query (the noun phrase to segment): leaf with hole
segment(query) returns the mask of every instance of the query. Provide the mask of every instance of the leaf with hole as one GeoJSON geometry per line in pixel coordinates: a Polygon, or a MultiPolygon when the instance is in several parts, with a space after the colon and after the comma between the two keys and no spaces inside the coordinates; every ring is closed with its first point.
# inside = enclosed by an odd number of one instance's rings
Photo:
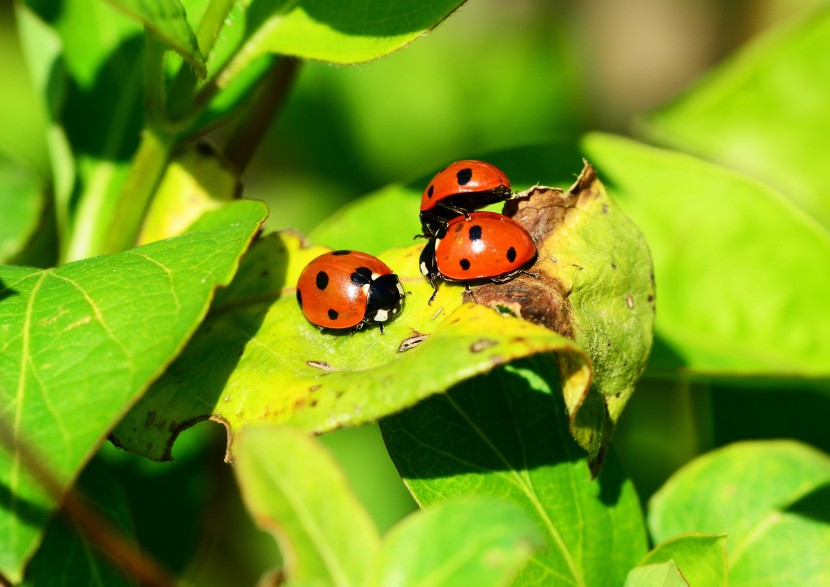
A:
{"type": "Polygon", "coordinates": [[[371,421],[405,408],[460,381],[514,359],[533,354],[552,352],[568,358],[561,374],[566,388],[575,394],[583,393],[591,379],[587,358],[573,342],[549,330],[475,304],[461,304],[460,286],[443,286],[432,306],[427,304],[432,289],[418,270],[419,246],[391,250],[380,258],[396,271],[408,293],[402,313],[386,326],[384,335],[375,327],[353,333],[321,332],[306,320],[297,304],[295,285],[302,268],[326,249],[306,246],[295,234],[278,232],[259,240],[244,259],[238,277],[230,287],[218,295],[209,316],[185,351],[113,432],[115,441],[121,446],[154,459],[168,459],[177,433],[198,421],[209,418],[224,423],[228,429],[232,454],[235,433],[251,423],[290,423],[308,431],[321,432],[371,421]]]}

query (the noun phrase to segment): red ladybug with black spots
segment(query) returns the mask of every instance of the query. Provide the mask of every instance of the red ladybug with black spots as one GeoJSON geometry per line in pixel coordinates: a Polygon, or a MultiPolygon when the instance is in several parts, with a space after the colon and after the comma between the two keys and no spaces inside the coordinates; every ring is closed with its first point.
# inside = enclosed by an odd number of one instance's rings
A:
{"type": "Polygon", "coordinates": [[[306,318],[321,329],[325,328],[338,330],[347,329],[360,330],[364,325],[378,324],[382,334],[384,324],[400,313],[405,299],[405,292],[398,278],[387,265],[375,257],[359,251],[337,250],[317,257],[304,268],[298,280],[296,294],[297,300],[306,318]]]}
{"type": "Polygon", "coordinates": [[[423,233],[428,236],[432,236],[452,219],[460,215],[468,216],[470,212],[494,203],[508,199],[512,193],[510,182],[505,173],[493,165],[482,161],[474,160],[463,160],[451,164],[438,173],[429,183],[423,193],[420,210],[420,217],[423,233]]]}
{"type": "Polygon", "coordinates": [[[501,214],[480,211],[453,218],[429,240],[420,257],[420,269],[422,274],[428,278],[435,291],[429,301],[430,304],[437,293],[437,279],[466,282],[485,279],[497,283],[508,281],[533,264],[537,256],[537,249],[529,233],[514,220],[501,214]]]}

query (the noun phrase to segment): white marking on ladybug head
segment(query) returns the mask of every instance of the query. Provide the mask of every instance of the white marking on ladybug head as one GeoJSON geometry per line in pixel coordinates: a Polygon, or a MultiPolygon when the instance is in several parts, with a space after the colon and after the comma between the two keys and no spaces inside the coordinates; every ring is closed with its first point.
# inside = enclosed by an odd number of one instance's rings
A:
{"type": "Polygon", "coordinates": [[[388,310],[383,309],[379,309],[373,318],[374,322],[384,322],[388,320],[388,316],[389,314],[388,310]]]}
{"type": "Polygon", "coordinates": [[[396,283],[396,287],[398,292],[401,297],[405,296],[405,292],[403,288],[401,283],[399,281],[397,282],[396,283]]]}
{"type": "Polygon", "coordinates": [[[430,273],[425,262],[421,262],[420,265],[420,271],[422,275],[426,276],[430,273]]]}

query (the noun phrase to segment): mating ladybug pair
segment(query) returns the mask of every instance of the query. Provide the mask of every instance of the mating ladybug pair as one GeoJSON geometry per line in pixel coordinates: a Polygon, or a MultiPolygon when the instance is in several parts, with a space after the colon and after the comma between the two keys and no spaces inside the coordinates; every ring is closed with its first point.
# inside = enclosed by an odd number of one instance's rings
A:
{"type": "MultiPolygon", "coordinates": [[[[509,198],[512,193],[507,175],[493,165],[480,161],[466,160],[454,163],[438,173],[428,185],[422,196],[420,218],[424,235],[429,239],[420,256],[420,270],[434,288],[429,304],[437,293],[437,280],[455,281],[488,280],[496,282],[508,281],[534,262],[537,255],[535,244],[526,230],[511,218],[500,214],[475,210],[509,198]]],[[[401,311],[405,294],[398,277],[379,259],[358,251],[334,251],[315,258],[304,268],[297,285],[297,299],[307,320],[322,328],[358,330],[367,324],[378,324],[383,332],[383,324],[401,311]]]]}

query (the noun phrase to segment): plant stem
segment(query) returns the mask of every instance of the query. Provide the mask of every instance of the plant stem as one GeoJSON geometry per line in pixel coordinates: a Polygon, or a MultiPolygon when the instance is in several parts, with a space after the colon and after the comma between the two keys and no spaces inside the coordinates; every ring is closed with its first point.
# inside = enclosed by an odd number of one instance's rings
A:
{"type": "Polygon", "coordinates": [[[166,169],[175,140],[151,127],[144,131],[138,148],[116,204],[109,218],[101,218],[104,233],[99,252],[104,253],[118,252],[134,246],[143,223],[145,215],[157,187],[166,169]]]}
{"type": "Polygon", "coordinates": [[[235,0],[212,0],[206,9],[198,28],[196,34],[199,50],[205,58],[207,60],[220,31],[224,25],[228,15],[235,4],[235,0]]]}
{"type": "Polygon", "coordinates": [[[250,104],[241,117],[225,148],[225,155],[240,173],[246,168],[274,119],[286,101],[289,90],[296,76],[300,62],[296,58],[283,57],[271,64],[250,104]]]}
{"type": "Polygon", "coordinates": [[[163,119],[165,111],[165,103],[163,61],[165,47],[153,33],[145,29],[144,37],[145,53],[144,59],[145,83],[145,125],[153,126],[163,119]]]}

